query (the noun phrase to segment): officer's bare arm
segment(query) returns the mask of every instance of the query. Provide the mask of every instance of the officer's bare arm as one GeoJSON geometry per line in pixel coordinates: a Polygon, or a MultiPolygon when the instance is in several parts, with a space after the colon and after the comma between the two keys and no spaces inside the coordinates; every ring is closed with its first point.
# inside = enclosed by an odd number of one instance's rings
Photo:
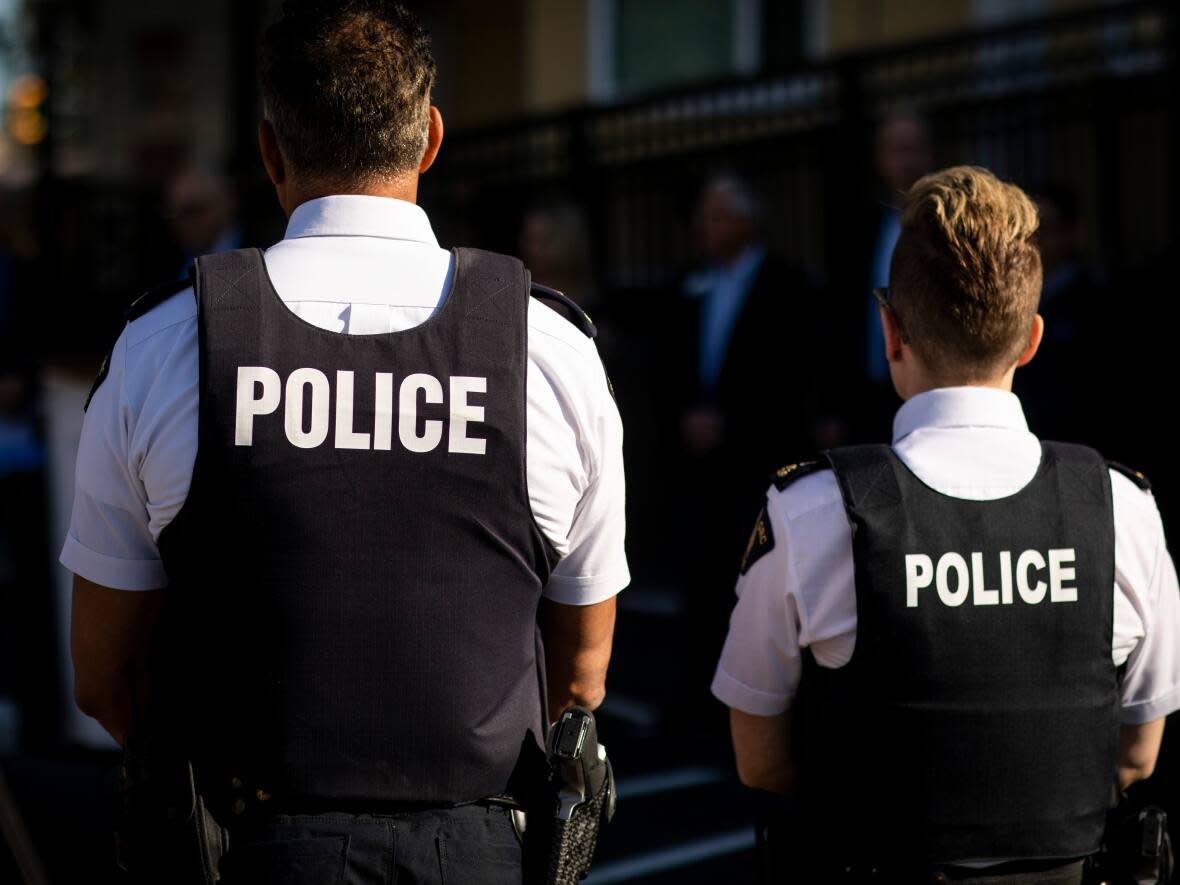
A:
{"type": "Polygon", "coordinates": [[[744,785],[773,792],[788,793],[794,788],[795,772],[791,756],[789,711],[773,716],[757,716],[732,708],[730,714],[731,733],[739,777],[744,785]]]}
{"type": "Polygon", "coordinates": [[[585,606],[564,605],[543,598],[537,614],[545,649],[550,721],[556,721],[564,710],[573,703],[594,710],[605,697],[605,680],[611,652],[617,602],[613,597],[605,601],[585,606]]]}
{"type": "Polygon", "coordinates": [[[118,741],[122,744],[131,725],[136,696],[143,697],[146,690],[146,669],[143,665],[163,606],[164,590],[134,592],[110,589],[75,575],[74,581],[71,624],[71,649],[75,680],[75,699],[80,709],[97,720],[118,741]]]}
{"type": "Polygon", "coordinates": [[[1120,730],[1120,746],[1118,766],[1118,779],[1120,789],[1124,789],[1137,781],[1147,779],[1154,770],[1164,731],[1165,719],[1161,718],[1144,724],[1123,725],[1120,730]]]}

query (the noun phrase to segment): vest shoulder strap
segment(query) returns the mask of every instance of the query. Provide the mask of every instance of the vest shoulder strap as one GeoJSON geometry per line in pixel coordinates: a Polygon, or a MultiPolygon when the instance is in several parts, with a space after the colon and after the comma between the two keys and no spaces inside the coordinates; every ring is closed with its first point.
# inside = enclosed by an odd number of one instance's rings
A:
{"type": "Polygon", "coordinates": [[[825,453],[827,461],[836,474],[848,511],[863,511],[898,506],[902,501],[901,490],[895,470],[896,457],[890,446],[881,444],[842,447],[829,450],[825,453]]]}
{"type": "Polygon", "coordinates": [[[829,469],[830,465],[825,460],[817,459],[803,461],[786,465],[776,470],[772,476],[772,481],[778,491],[782,492],[796,481],[806,476],[824,469],[829,469]]]}
{"type": "Polygon", "coordinates": [[[1094,449],[1084,445],[1051,441],[1041,441],[1043,457],[1049,460],[1065,481],[1061,489],[1067,501],[1108,506],[1110,502],[1110,478],[1106,459],[1094,449]]]}
{"type": "Polygon", "coordinates": [[[1107,467],[1120,473],[1129,479],[1139,488],[1146,493],[1152,491],[1152,485],[1149,479],[1141,472],[1127,466],[1114,461],[1106,461],[1107,467]]]}

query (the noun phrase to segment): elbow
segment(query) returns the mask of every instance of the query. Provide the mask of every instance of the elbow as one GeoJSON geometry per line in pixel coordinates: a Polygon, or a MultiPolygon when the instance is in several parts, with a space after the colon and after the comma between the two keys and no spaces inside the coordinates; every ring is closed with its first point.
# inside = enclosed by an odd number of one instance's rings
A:
{"type": "Polygon", "coordinates": [[[600,679],[579,683],[571,687],[571,698],[573,703],[592,711],[597,709],[603,702],[606,694],[605,685],[605,672],[600,679]]]}
{"type": "Polygon", "coordinates": [[[105,711],[110,708],[110,699],[95,685],[87,681],[78,674],[75,681],[74,690],[74,701],[79,710],[85,714],[94,718],[99,719],[105,711]]]}
{"type": "Polygon", "coordinates": [[[1138,763],[1121,763],[1118,768],[1118,780],[1120,790],[1124,790],[1133,784],[1148,779],[1154,773],[1156,759],[1152,759],[1138,763]]]}
{"type": "Polygon", "coordinates": [[[773,767],[753,764],[749,761],[743,762],[740,756],[737,761],[738,776],[742,784],[749,788],[778,793],[790,793],[794,786],[794,770],[788,765],[773,767]]]}
{"type": "Polygon", "coordinates": [[[114,711],[119,707],[120,701],[118,692],[101,681],[87,676],[84,671],[75,670],[74,701],[80,711],[105,725],[112,717],[114,711]]]}

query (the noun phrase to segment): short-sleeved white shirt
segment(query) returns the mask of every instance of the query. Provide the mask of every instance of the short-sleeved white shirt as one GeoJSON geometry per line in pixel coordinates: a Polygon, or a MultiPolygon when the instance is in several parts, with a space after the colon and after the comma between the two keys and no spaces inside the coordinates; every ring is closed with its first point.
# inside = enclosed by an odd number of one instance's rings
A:
{"type": "MultiPolygon", "coordinates": [[[[822,470],[801,478],[781,491],[770,487],[767,510],[775,546],[755,561],[737,584],[738,599],[713,684],[713,694],[729,706],[754,715],[771,716],[786,711],[797,688],[802,668],[801,648],[809,648],[819,665],[836,669],[851,660],[856,638],[856,603],[852,538],[842,496],[832,470],[822,470]]],[[[1180,590],[1154,498],[1118,471],[1111,471],[1115,541],[1113,662],[1126,667],[1122,688],[1122,721],[1129,724],[1151,722],[1180,708],[1180,590]]],[[[1031,481],[1041,461],[1040,442],[1029,432],[1018,397],[1000,390],[980,388],[946,388],[920,394],[903,405],[894,422],[893,451],[922,482],[944,494],[967,500],[989,500],[1011,495],[1031,481]]]]}
{"type": "MultiPolygon", "coordinates": [[[[95,392],[84,421],[77,463],[75,501],[60,561],[71,571],[98,584],[124,590],[156,589],[167,583],[157,547],[158,536],[180,510],[189,490],[197,444],[198,352],[195,299],[189,287],[127,325],[111,353],[108,375],[95,392]]],[[[597,603],[619,593],[630,581],[624,549],[624,486],[621,421],[594,343],[548,306],[531,298],[528,315],[526,471],[531,507],[540,528],[562,556],[543,593],[555,602],[577,605],[597,603]]],[[[304,203],[292,213],[284,239],[265,252],[266,267],[281,299],[294,314],[319,327],[346,334],[387,333],[417,326],[437,311],[450,284],[452,255],[439,247],[425,213],[414,204],[389,198],[350,195],[326,197],[304,203]]]]}

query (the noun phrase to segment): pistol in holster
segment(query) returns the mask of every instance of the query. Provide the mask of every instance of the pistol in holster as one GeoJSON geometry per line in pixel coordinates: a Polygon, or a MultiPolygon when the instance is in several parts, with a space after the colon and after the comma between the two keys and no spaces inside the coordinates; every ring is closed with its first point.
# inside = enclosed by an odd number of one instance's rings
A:
{"type": "Polygon", "coordinates": [[[575,706],[566,710],[550,730],[547,745],[549,777],[543,816],[530,809],[526,838],[526,865],[534,870],[527,880],[540,885],[574,885],[588,874],[595,850],[600,827],[612,819],[616,800],[613,772],[604,746],[598,742],[595,720],[589,710],[575,706]]]}
{"type": "Polygon", "coordinates": [[[191,762],[157,743],[128,741],[120,768],[116,800],[116,862],[130,882],[157,885],[163,881],[183,885],[215,885],[220,879],[219,867],[222,856],[228,848],[228,833],[212,815],[199,791],[191,762]]]}
{"type": "Polygon", "coordinates": [[[1090,860],[1086,878],[1087,885],[1167,885],[1173,881],[1174,859],[1168,828],[1167,813],[1155,805],[1138,806],[1125,802],[1110,813],[1101,852],[1090,860]]]}

